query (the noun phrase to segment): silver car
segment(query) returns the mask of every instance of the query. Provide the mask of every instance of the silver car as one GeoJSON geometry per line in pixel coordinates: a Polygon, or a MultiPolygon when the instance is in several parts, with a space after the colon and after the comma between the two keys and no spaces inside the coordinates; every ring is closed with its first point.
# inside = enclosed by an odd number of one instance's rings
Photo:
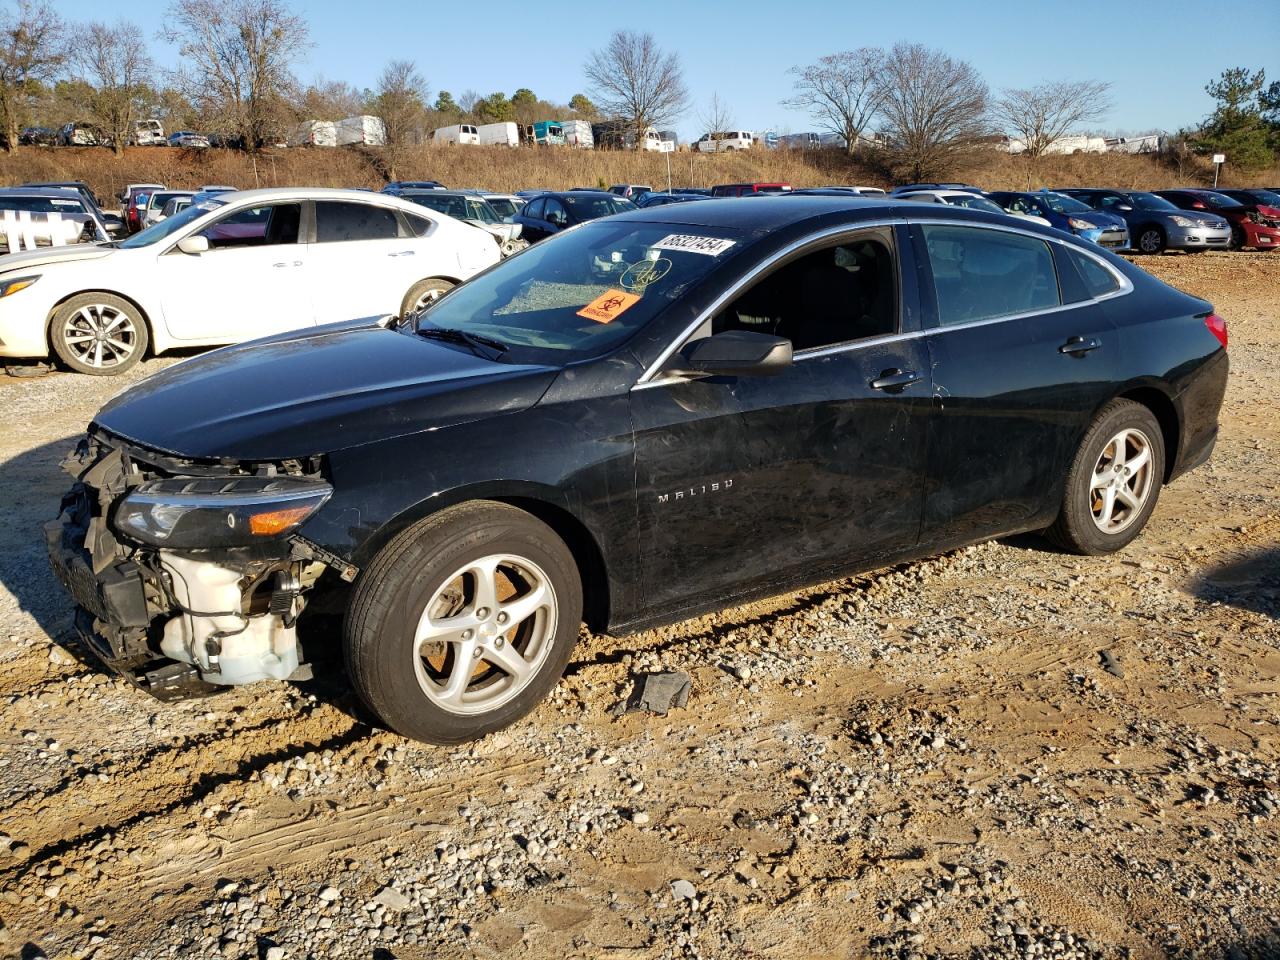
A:
{"type": "Polygon", "coordinates": [[[1088,188],[1064,188],[1054,192],[1064,193],[1087,204],[1095,209],[1118,215],[1127,223],[1132,247],[1144,254],[1156,254],[1168,249],[1183,250],[1230,249],[1232,231],[1229,221],[1215,214],[1180,209],[1162,197],[1146,191],[1123,191],[1088,188]]]}

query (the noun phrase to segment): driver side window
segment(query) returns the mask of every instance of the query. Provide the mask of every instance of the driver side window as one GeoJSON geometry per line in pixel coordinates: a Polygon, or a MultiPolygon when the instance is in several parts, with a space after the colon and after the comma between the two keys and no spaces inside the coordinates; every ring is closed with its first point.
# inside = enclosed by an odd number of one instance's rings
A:
{"type": "Polygon", "coordinates": [[[547,198],[546,205],[545,219],[550,223],[560,226],[567,224],[568,220],[568,215],[566,209],[560,201],[553,198],[547,198]]]}
{"type": "Polygon", "coordinates": [[[284,203],[240,209],[216,221],[198,235],[208,238],[210,250],[254,246],[297,244],[301,213],[301,203],[284,203]]]}
{"type": "Polygon", "coordinates": [[[733,330],[752,330],[789,339],[796,352],[896,333],[898,328],[898,288],[890,233],[862,235],[828,245],[788,262],[743,292],[714,318],[712,334],[733,330]]]}

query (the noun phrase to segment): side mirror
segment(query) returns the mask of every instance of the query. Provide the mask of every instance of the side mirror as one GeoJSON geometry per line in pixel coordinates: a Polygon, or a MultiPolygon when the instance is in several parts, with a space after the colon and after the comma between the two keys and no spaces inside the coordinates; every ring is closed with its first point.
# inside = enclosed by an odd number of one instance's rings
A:
{"type": "Polygon", "coordinates": [[[193,235],[182,238],[178,243],[177,247],[181,252],[191,255],[199,255],[206,252],[210,249],[208,238],[202,235],[193,235]]]}
{"type": "Polygon", "coordinates": [[[109,236],[116,236],[125,231],[125,223],[118,215],[112,214],[103,214],[103,224],[109,236]]]}
{"type": "Polygon", "coordinates": [[[692,341],[673,359],[666,372],[674,375],[697,376],[770,376],[779,374],[792,364],[792,344],[788,339],[752,331],[735,330],[692,341]]]}

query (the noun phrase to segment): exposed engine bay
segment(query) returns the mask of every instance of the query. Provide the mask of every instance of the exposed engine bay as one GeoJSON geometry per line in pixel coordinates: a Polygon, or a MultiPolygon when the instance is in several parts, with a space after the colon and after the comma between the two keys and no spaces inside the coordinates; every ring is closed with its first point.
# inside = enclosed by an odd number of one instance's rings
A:
{"type": "Polygon", "coordinates": [[[105,663],[162,700],[202,694],[220,686],[309,676],[297,638],[297,622],[310,592],[322,577],[351,581],[358,570],[295,532],[333,491],[324,478],[322,457],[270,463],[198,462],[147,450],[96,430],[62,464],[77,482],[63,498],[60,517],[44,526],[52,569],[78,603],[77,628],[82,638],[105,663]]]}

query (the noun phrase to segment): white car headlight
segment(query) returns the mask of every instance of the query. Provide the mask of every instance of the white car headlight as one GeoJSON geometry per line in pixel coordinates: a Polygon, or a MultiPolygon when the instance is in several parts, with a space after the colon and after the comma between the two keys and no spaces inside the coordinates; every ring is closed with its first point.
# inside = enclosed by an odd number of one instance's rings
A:
{"type": "Polygon", "coordinates": [[[1178,215],[1172,215],[1170,218],[1175,225],[1185,228],[1194,227],[1198,225],[1194,220],[1178,215]]]}

